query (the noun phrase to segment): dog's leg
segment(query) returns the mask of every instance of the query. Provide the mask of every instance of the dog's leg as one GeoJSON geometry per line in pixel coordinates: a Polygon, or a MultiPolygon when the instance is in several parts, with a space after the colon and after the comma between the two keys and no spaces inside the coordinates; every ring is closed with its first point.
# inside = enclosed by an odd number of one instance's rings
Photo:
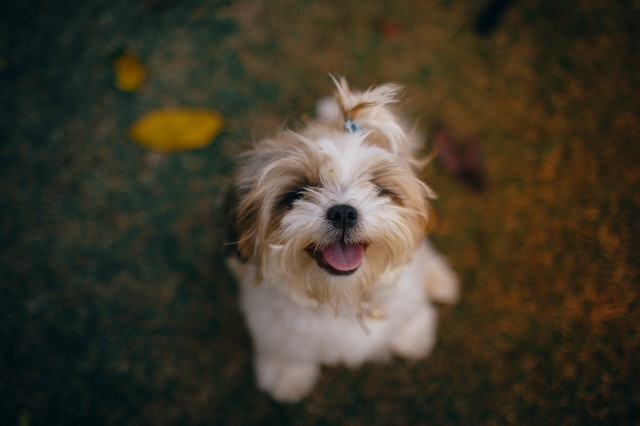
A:
{"type": "Polygon", "coordinates": [[[420,358],[425,356],[431,351],[436,339],[437,314],[430,301],[453,303],[458,300],[458,281],[455,274],[448,264],[445,258],[436,252],[429,242],[425,240],[418,248],[409,269],[410,279],[413,283],[424,286],[424,293],[426,298],[410,317],[395,331],[389,347],[396,353],[407,358],[420,358]]]}
{"type": "Polygon", "coordinates": [[[425,304],[425,307],[419,311],[404,324],[394,335],[390,343],[391,350],[401,356],[412,359],[416,359],[424,357],[429,354],[435,343],[437,318],[435,312],[431,306],[425,304]]]}
{"type": "Polygon", "coordinates": [[[320,369],[318,365],[314,364],[302,364],[288,363],[281,359],[276,360],[265,357],[258,356],[255,361],[258,384],[261,389],[267,392],[276,400],[282,402],[296,402],[308,394],[311,390],[319,374],[320,369]]]}
{"type": "Polygon", "coordinates": [[[425,241],[420,249],[420,253],[422,260],[421,264],[425,279],[426,291],[429,299],[436,302],[452,304],[458,302],[459,292],[459,283],[456,275],[444,257],[437,253],[428,241],[425,241]]]}

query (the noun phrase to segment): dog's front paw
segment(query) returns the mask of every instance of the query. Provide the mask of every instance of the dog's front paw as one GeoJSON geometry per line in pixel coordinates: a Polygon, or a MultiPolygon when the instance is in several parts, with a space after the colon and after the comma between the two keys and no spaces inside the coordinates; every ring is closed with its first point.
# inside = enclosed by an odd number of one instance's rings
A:
{"type": "Polygon", "coordinates": [[[429,242],[426,241],[421,248],[423,257],[421,265],[424,271],[426,288],[429,299],[435,302],[452,304],[457,302],[459,298],[459,282],[457,276],[445,258],[435,251],[429,242]]]}
{"type": "Polygon", "coordinates": [[[287,363],[282,360],[276,360],[259,357],[256,360],[256,370],[259,387],[270,394],[276,401],[292,403],[298,401],[309,393],[314,385],[319,373],[319,367],[314,364],[299,364],[287,363]]]}
{"type": "Polygon", "coordinates": [[[406,358],[413,359],[423,358],[429,354],[435,343],[436,314],[429,309],[424,309],[417,314],[404,324],[400,329],[395,332],[391,341],[391,349],[397,354],[406,358]]]}
{"type": "Polygon", "coordinates": [[[436,302],[452,304],[457,302],[459,298],[459,282],[455,273],[444,259],[438,259],[437,261],[433,261],[427,277],[427,292],[430,299],[436,302]]]}

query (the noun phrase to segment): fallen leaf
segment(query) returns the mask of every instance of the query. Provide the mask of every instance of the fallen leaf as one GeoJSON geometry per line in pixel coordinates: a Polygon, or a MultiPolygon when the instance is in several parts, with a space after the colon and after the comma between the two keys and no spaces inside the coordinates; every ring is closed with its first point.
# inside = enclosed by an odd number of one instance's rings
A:
{"type": "Polygon", "coordinates": [[[474,138],[470,138],[464,143],[460,143],[454,139],[451,133],[446,127],[438,131],[433,141],[434,148],[436,149],[440,163],[445,173],[460,180],[476,191],[482,191],[485,186],[485,174],[483,163],[482,154],[479,141],[474,138]]]}
{"type": "Polygon", "coordinates": [[[400,24],[396,21],[390,18],[385,18],[380,21],[378,27],[378,33],[384,38],[392,38],[397,36],[402,33],[402,28],[400,24]]]}
{"type": "Polygon", "coordinates": [[[491,0],[481,11],[476,20],[474,27],[475,32],[479,35],[485,37],[491,35],[498,27],[503,17],[514,0],[491,0]]]}
{"type": "Polygon", "coordinates": [[[173,152],[189,150],[203,147],[209,144],[221,130],[223,121],[221,115],[214,111],[205,109],[175,108],[177,109],[154,110],[149,112],[137,120],[129,129],[129,137],[139,144],[147,148],[163,152],[173,152]]]}
{"type": "Polygon", "coordinates": [[[116,77],[116,86],[119,90],[130,92],[137,91],[145,80],[146,78],[146,70],[142,63],[136,54],[129,51],[125,51],[117,57],[114,60],[112,64],[116,77]]]}

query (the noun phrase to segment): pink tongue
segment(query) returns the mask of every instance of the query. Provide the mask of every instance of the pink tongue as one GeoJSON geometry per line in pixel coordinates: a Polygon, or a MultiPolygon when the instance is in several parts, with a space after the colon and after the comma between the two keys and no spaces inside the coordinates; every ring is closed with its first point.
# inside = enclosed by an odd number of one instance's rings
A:
{"type": "Polygon", "coordinates": [[[346,244],[341,241],[339,241],[324,249],[322,253],[325,262],[333,268],[339,271],[350,271],[359,267],[362,261],[364,254],[364,247],[361,245],[352,245],[346,244]]]}

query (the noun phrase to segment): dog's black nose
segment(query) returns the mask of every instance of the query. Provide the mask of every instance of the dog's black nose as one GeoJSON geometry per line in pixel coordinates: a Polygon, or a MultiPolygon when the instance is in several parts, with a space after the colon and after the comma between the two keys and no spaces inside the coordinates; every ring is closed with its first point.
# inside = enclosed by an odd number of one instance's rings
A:
{"type": "Polygon", "coordinates": [[[348,228],[353,226],[356,224],[358,217],[357,211],[351,206],[344,204],[336,205],[330,208],[327,213],[327,217],[332,224],[337,228],[348,228]]]}

